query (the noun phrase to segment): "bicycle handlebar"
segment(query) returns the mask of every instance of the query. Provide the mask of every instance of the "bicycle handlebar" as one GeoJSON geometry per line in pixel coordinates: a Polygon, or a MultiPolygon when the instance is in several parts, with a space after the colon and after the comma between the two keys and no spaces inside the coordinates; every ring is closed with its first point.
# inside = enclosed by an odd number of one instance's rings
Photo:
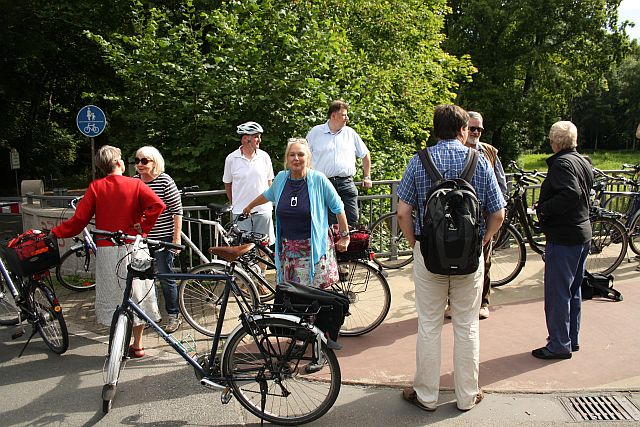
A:
{"type": "MultiPolygon", "coordinates": [[[[97,236],[106,237],[112,241],[115,244],[119,246],[124,244],[135,240],[138,236],[127,235],[121,231],[117,231],[113,232],[95,229],[90,232],[97,236]]],[[[179,250],[181,251],[185,249],[184,245],[177,244],[158,240],[150,239],[143,236],[142,242],[148,244],[146,245],[161,247],[161,248],[179,250]]]]}
{"type": "Polygon", "coordinates": [[[197,185],[193,186],[190,186],[184,187],[181,189],[179,191],[181,195],[184,195],[189,192],[195,191],[199,189],[199,186],[197,185]]]}

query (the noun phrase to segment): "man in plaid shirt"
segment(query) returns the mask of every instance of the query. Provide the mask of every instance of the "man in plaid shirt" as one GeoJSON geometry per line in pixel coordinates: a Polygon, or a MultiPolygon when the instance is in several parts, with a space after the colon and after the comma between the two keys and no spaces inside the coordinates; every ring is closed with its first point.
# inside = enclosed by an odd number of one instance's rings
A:
{"type": "MultiPolygon", "coordinates": [[[[460,410],[469,410],[482,400],[482,393],[478,386],[479,358],[479,313],[483,286],[484,266],[482,253],[477,272],[465,275],[441,275],[432,273],[427,270],[416,236],[421,236],[425,201],[433,182],[423,167],[419,158],[416,154],[409,162],[397,192],[399,199],[397,212],[400,228],[413,248],[414,260],[413,274],[415,289],[416,310],[418,315],[418,330],[416,362],[417,367],[413,386],[403,390],[403,398],[424,410],[434,411],[437,406],[439,389],[441,354],[441,335],[444,312],[448,297],[451,309],[454,332],[454,380],[457,405],[460,410]],[[415,225],[411,214],[415,208],[417,212],[415,225]]],[[[434,112],[434,135],[438,140],[437,145],[429,148],[429,152],[437,168],[446,179],[459,177],[464,167],[469,148],[464,146],[468,133],[469,114],[456,105],[439,105],[434,112]]],[[[498,230],[504,218],[504,208],[506,204],[491,166],[484,157],[480,157],[471,183],[477,194],[484,217],[481,227],[482,242],[485,246],[498,230]]]]}

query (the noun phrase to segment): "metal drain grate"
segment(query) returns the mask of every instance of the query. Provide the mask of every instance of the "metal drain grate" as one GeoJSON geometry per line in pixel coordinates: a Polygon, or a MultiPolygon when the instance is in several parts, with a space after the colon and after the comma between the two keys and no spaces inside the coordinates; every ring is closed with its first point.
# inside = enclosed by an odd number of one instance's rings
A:
{"type": "Polygon", "coordinates": [[[640,421],[640,412],[636,406],[626,397],[618,396],[586,396],[564,397],[560,398],[562,403],[575,421],[640,421]]]}

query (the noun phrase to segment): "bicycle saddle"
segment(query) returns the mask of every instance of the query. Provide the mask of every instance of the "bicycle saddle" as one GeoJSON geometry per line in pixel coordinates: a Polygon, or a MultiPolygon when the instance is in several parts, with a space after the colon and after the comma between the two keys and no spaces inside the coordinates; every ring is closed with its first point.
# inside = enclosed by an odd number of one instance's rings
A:
{"type": "Polygon", "coordinates": [[[236,246],[229,246],[209,247],[209,253],[213,254],[222,258],[228,262],[233,262],[238,258],[251,250],[255,247],[255,243],[249,243],[244,245],[236,246]]]}
{"type": "Polygon", "coordinates": [[[231,205],[226,205],[214,203],[209,203],[208,205],[207,203],[207,208],[211,210],[214,214],[220,216],[227,213],[231,212],[233,208],[231,205]]]}

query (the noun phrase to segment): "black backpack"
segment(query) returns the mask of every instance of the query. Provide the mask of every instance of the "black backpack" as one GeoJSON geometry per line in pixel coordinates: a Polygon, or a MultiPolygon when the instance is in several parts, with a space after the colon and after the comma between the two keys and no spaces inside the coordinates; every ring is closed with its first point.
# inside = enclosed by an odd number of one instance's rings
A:
{"type": "Polygon", "coordinates": [[[465,165],[460,178],[445,179],[435,165],[427,149],[418,151],[419,157],[426,171],[434,182],[426,198],[422,223],[421,250],[427,269],[434,274],[451,275],[462,275],[476,272],[479,266],[479,259],[482,248],[482,240],[480,234],[481,210],[475,190],[470,183],[475,171],[478,160],[478,152],[473,149],[469,149],[465,165]]]}

